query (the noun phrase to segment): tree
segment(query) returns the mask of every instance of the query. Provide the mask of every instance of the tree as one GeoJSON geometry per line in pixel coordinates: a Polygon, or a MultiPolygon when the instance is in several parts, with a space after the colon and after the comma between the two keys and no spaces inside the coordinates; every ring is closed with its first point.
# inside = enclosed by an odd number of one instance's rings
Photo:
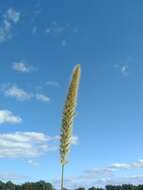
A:
{"type": "Polygon", "coordinates": [[[5,182],[4,184],[1,180],[0,183],[0,190],[4,190],[5,188],[5,182]]]}
{"type": "Polygon", "coordinates": [[[6,184],[6,190],[15,190],[15,185],[10,181],[9,180],[6,184]]]}
{"type": "Polygon", "coordinates": [[[85,188],[84,187],[80,187],[75,190],[85,190],[85,188]]]}
{"type": "Polygon", "coordinates": [[[115,186],[111,185],[106,185],[105,189],[106,187],[106,190],[115,190],[115,186]]]}
{"type": "Polygon", "coordinates": [[[92,187],[87,190],[96,190],[96,188],[94,187],[92,187]]]}
{"type": "Polygon", "coordinates": [[[93,186],[94,187],[92,187],[87,190],[105,190],[102,188],[97,188],[93,186]]]}
{"type": "Polygon", "coordinates": [[[51,183],[46,183],[46,190],[53,190],[53,187],[51,183]]]}
{"type": "Polygon", "coordinates": [[[136,187],[130,184],[123,184],[122,187],[123,190],[134,190],[134,187],[136,187]]]}

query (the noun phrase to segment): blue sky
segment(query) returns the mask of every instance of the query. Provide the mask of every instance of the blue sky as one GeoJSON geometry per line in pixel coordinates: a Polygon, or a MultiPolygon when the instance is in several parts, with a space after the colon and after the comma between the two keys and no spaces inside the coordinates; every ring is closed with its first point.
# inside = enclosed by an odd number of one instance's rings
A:
{"type": "Polygon", "coordinates": [[[143,122],[142,118],[143,108],[143,91],[142,87],[143,77],[142,73],[143,69],[143,26],[142,22],[143,18],[143,1],[123,0],[118,1],[112,0],[86,0],[70,1],[64,0],[42,1],[36,0],[24,1],[9,0],[0,2],[0,98],[0,178],[4,180],[11,180],[19,183],[30,180],[31,181],[44,180],[52,182],[58,187],[61,169],[60,169],[58,145],[58,137],[61,125],[61,116],[68,85],[73,67],[77,64],[81,64],[82,70],[82,74],[79,95],[77,115],[74,126],[74,132],[72,150],[70,156],[70,163],[66,168],[66,187],[85,186],[103,186],[109,183],[114,184],[127,183],[131,182],[135,184],[143,183],[143,155],[142,148],[143,140],[142,136],[143,130],[143,122]]]}

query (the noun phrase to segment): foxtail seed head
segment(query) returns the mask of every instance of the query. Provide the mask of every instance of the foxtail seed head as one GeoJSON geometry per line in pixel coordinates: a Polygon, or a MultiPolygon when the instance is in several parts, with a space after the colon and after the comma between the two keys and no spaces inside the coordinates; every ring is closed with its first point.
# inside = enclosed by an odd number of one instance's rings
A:
{"type": "Polygon", "coordinates": [[[79,85],[80,79],[80,65],[76,65],[73,71],[72,77],[69,88],[67,96],[64,107],[62,122],[61,132],[60,139],[60,148],[61,164],[64,165],[67,163],[67,156],[69,152],[71,143],[72,133],[72,128],[75,114],[77,99],[79,85]]]}

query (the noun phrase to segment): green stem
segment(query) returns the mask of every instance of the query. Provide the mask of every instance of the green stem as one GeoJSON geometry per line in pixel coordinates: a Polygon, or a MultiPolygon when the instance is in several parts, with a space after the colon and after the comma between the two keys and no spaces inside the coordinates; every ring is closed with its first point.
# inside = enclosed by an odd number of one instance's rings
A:
{"type": "Polygon", "coordinates": [[[62,166],[62,170],[61,181],[61,190],[64,190],[64,163],[62,166]]]}

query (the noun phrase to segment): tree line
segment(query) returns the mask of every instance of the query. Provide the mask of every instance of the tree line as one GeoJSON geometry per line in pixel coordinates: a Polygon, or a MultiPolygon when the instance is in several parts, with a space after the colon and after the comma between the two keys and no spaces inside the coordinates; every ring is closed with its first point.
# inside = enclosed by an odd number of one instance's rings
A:
{"type": "MultiPolygon", "coordinates": [[[[32,182],[27,182],[23,184],[20,185],[12,183],[13,182],[9,181],[5,183],[1,181],[0,182],[0,190],[55,190],[55,189],[51,183],[48,183],[44,181],[32,182]]],[[[88,188],[88,190],[143,190],[143,185],[136,185],[138,186],[128,184],[125,184],[121,185],[108,185],[104,188],[100,188],[94,187],[88,188]]],[[[74,190],[84,190],[87,188],[81,187],[78,188],[74,190]]],[[[70,190],[65,188],[64,188],[64,190],[70,190]]]]}
{"type": "MultiPolygon", "coordinates": [[[[129,184],[124,184],[122,185],[106,185],[105,188],[101,188],[93,187],[87,189],[89,190],[143,190],[143,185],[136,185],[138,186],[129,184]]],[[[85,190],[85,188],[83,187],[79,187],[81,188],[77,188],[76,190],[85,190]]]]}
{"type": "Polygon", "coordinates": [[[27,182],[23,184],[20,185],[12,183],[13,182],[9,181],[5,183],[1,181],[0,182],[0,190],[54,190],[53,186],[52,185],[52,184],[44,182],[46,181],[31,182],[27,182]]]}

